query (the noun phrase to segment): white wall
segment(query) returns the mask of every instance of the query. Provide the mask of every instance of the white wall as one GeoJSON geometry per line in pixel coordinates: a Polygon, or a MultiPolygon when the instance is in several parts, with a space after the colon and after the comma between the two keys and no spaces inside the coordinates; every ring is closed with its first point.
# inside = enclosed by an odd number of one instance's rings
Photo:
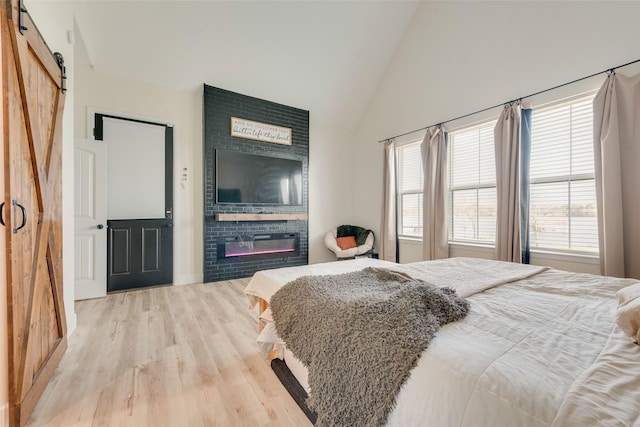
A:
{"type": "Polygon", "coordinates": [[[327,249],[324,244],[324,235],[330,230],[340,225],[354,223],[353,210],[353,178],[354,168],[353,131],[327,126],[313,121],[313,112],[311,112],[310,134],[309,177],[309,263],[313,263],[336,260],[335,254],[327,249]]]}
{"type": "Polygon", "coordinates": [[[196,100],[201,97],[201,88],[190,91],[178,91],[112,75],[93,70],[87,63],[77,63],[76,68],[76,94],[75,131],[78,138],[91,137],[92,129],[87,130],[87,119],[89,107],[98,112],[104,112],[132,118],[139,118],[173,125],[174,135],[174,284],[202,282],[202,183],[201,160],[202,146],[201,117],[197,113],[196,100]]]}
{"type": "MultiPolygon", "coordinates": [[[[558,85],[638,58],[637,41],[640,37],[640,27],[636,22],[640,12],[640,2],[525,2],[423,2],[419,8],[356,130],[356,150],[358,154],[354,178],[354,216],[364,225],[379,230],[382,188],[371,183],[382,183],[382,145],[379,140],[456,117],[558,85]]],[[[605,78],[601,77],[536,98],[537,103],[597,88],[605,78]]],[[[567,270],[598,272],[591,263],[575,263],[557,258],[556,264],[567,270]]],[[[404,262],[419,257],[420,248],[411,242],[402,242],[401,247],[404,262]]],[[[451,256],[461,255],[488,256],[485,251],[453,247],[451,256]]],[[[450,129],[479,120],[477,116],[447,125],[450,129]]],[[[550,264],[555,261],[547,259],[535,258],[535,262],[550,264]]],[[[496,118],[499,113],[497,108],[493,113],[496,118]]]]}

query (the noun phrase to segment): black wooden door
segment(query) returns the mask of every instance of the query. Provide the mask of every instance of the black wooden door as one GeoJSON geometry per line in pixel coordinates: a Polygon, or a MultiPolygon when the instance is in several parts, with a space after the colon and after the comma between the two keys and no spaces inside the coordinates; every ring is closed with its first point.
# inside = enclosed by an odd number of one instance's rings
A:
{"type": "MultiPolygon", "coordinates": [[[[96,114],[94,134],[96,140],[105,140],[109,151],[109,139],[104,137],[104,118],[164,127],[164,146],[160,140],[157,148],[164,151],[164,182],[157,182],[158,187],[164,188],[164,217],[139,219],[129,218],[108,219],[107,250],[107,292],[167,284],[173,283],[173,127],[161,124],[100,114],[96,114]]],[[[108,165],[109,169],[119,165],[108,165]]],[[[135,139],[129,142],[135,144],[135,139]]],[[[135,181],[130,184],[135,186],[135,181]]]]}
{"type": "Polygon", "coordinates": [[[107,251],[108,285],[106,289],[110,292],[172,283],[173,274],[172,256],[173,246],[172,219],[142,219],[138,220],[108,220],[108,247],[107,251]]]}

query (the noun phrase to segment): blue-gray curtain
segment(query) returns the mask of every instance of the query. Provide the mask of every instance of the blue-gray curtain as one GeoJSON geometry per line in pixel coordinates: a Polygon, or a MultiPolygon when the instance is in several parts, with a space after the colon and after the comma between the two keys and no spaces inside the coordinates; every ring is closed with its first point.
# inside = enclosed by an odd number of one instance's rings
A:
{"type": "Polygon", "coordinates": [[[521,179],[520,202],[521,238],[522,264],[530,264],[530,246],[529,223],[530,189],[530,171],[531,149],[531,118],[532,110],[523,108],[521,110],[521,179]]]}

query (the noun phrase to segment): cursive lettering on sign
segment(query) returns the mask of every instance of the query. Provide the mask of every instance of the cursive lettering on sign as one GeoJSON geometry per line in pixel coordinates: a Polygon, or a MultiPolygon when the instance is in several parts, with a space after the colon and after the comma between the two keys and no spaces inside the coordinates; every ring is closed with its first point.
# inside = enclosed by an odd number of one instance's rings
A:
{"type": "Polygon", "coordinates": [[[264,123],[257,122],[249,120],[231,117],[231,136],[268,142],[286,145],[292,145],[292,129],[264,123]]]}

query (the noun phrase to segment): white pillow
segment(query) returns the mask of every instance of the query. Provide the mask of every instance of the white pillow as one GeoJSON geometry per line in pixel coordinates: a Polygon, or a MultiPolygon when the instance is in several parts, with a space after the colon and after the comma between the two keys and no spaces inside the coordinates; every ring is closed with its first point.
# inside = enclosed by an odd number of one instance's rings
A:
{"type": "Polygon", "coordinates": [[[624,288],[617,292],[618,305],[617,312],[617,323],[623,331],[633,338],[636,344],[640,344],[640,283],[635,284],[624,288]]]}
{"type": "Polygon", "coordinates": [[[618,304],[620,305],[640,297],[640,282],[634,284],[621,289],[617,291],[617,296],[618,304]]]}

